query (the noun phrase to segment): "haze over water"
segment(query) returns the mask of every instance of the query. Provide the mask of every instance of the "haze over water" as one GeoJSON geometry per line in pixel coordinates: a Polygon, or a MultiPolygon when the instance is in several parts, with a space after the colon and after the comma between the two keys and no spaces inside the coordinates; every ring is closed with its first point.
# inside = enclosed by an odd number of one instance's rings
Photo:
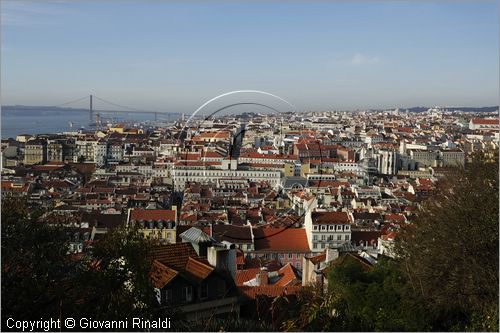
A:
{"type": "MultiPolygon", "coordinates": [[[[35,109],[9,109],[9,107],[2,107],[1,118],[1,138],[14,138],[20,134],[44,134],[64,132],[72,130],[75,131],[83,127],[90,129],[90,125],[89,113],[84,111],[68,111],[52,109],[37,110],[35,109]],[[71,130],[70,122],[74,123],[71,130]]],[[[154,121],[154,114],[148,114],[121,112],[99,112],[103,118],[103,125],[107,119],[117,122],[124,122],[135,121],[139,122],[148,121],[154,121]]],[[[160,119],[169,119],[164,116],[160,119]]],[[[174,120],[173,115],[170,119],[174,120]]]]}

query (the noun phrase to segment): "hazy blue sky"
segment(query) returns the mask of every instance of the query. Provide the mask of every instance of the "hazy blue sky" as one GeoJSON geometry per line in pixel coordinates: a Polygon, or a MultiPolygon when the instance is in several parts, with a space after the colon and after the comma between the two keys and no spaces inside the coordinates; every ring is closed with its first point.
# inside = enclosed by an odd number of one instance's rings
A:
{"type": "Polygon", "coordinates": [[[248,89],[264,90],[283,97],[301,109],[401,107],[423,105],[497,105],[499,85],[498,1],[442,2],[395,1],[379,2],[255,2],[141,2],[137,1],[83,2],[68,1],[34,2],[2,1],[2,43],[1,82],[2,104],[55,105],[92,93],[109,100],[141,109],[189,112],[214,96],[231,90],[248,89]]]}

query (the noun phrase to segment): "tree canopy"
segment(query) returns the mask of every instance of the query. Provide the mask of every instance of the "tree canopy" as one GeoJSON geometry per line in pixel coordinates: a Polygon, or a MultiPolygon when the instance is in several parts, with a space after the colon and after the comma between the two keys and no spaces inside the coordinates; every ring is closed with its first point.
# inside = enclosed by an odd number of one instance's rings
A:
{"type": "Polygon", "coordinates": [[[151,243],[135,230],[118,228],[94,243],[90,251],[77,255],[69,254],[69,239],[65,225],[37,221],[38,213],[29,213],[25,200],[11,197],[3,197],[2,205],[2,324],[6,324],[6,318],[12,317],[18,320],[38,318],[50,318],[83,317],[109,320],[135,317],[150,318],[161,316],[171,317],[177,314],[171,309],[165,309],[158,306],[153,288],[149,280],[150,264],[148,252],[151,243]]]}

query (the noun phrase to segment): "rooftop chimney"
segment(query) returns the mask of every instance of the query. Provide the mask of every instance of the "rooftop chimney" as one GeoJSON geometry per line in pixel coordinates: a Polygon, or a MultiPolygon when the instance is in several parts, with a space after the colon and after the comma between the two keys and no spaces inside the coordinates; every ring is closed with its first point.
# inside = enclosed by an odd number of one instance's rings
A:
{"type": "Polygon", "coordinates": [[[333,260],[337,259],[339,256],[339,250],[334,248],[327,247],[326,252],[326,263],[328,263],[332,261],[333,260]]]}
{"type": "Polygon", "coordinates": [[[264,267],[260,272],[256,274],[256,276],[257,284],[260,286],[267,286],[268,284],[268,273],[267,268],[264,267]]]}

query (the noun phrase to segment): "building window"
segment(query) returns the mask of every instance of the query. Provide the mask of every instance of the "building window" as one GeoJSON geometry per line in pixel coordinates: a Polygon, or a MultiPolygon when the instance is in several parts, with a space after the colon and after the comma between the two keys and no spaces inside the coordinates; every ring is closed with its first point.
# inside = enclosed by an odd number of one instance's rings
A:
{"type": "Polygon", "coordinates": [[[293,254],[291,253],[288,254],[288,259],[293,259],[293,254]]]}
{"type": "Polygon", "coordinates": [[[342,235],[338,235],[337,238],[338,241],[341,241],[342,239],[342,235]]]}
{"type": "Polygon", "coordinates": [[[315,242],[318,238],[318,236],[317,235],[313,235],[313,240],[315,240],[315,242]]]}
{"type": "Polygon", "coordinates": [[[345,235],[345,240],[349,240],[350,239],[350,235],[345,235]]]}
{"type": "Polygon", "coordinates": [[[218,282],[217,287],[217,295],[221,297],[224,296],[226,289],[225,281],[223,280],[222,280],[218,282]]]}
{"type": "Polygon", "coordinates": [[[321,243],[321,248],[324,249],[325,247],[325,243],[321,243]]]}
{"type": "Polygon", "coordinates": [[[313,230],[317,231],[318,230],[318,226],[316,225],[314,225],[313,228],[313,230]]]}
{"type": "Polygon", "coordinates": [[[342,225],[337,225],[337,229],[338,231],[342,230],[342,225]]]}
{"type": "Polygon", "coordinates": [[[350,230],[350,226],[349,225],[345,225],[345,230],[347,230],[345,231],[350,230]]]}
{"type": "Polygon", "coordinates": [[[329,230],[334,230],[334,226],[332,225],[330,225],[329,228],[329,230]]]}
{"type": "Polygon", "coordinates": [[[200,299],[206,299],[208,296],[208,284],[205,282],[203,282],[200,287],[200,299]]]}
{"type": "Polygon", "coordinates": [[[191,302],[192,300],[192,286],[187,286],[182,288],[182,298],[181,298],[183,302],[191,302]]]}
{"type": "Polygon", "coordinates": [[[246,245],[247,250],[251,250],[251,244],[247,244],[247,247],[246,245]]]}
{"type": "Polygon", "coordinates": [[[326,230],[326,226],[324,225],[322,225],[321,228],[322,231],[326,230]]]}
{"type": "Polygon", "coordinates": [[[326,239],[326,235],[322,235],[321,238],[322,241],[325,241],[326,239]]]}
{"type": "Polygon", "coordinates": [[[313,249],[317,249],[317,243],[313,243],[313,249]]]}
{"type": "Polygon", "coordinates": [[[172,302],[172,289],[166,289],[162,291],[162,304],[168,304],[172,302]]]}

